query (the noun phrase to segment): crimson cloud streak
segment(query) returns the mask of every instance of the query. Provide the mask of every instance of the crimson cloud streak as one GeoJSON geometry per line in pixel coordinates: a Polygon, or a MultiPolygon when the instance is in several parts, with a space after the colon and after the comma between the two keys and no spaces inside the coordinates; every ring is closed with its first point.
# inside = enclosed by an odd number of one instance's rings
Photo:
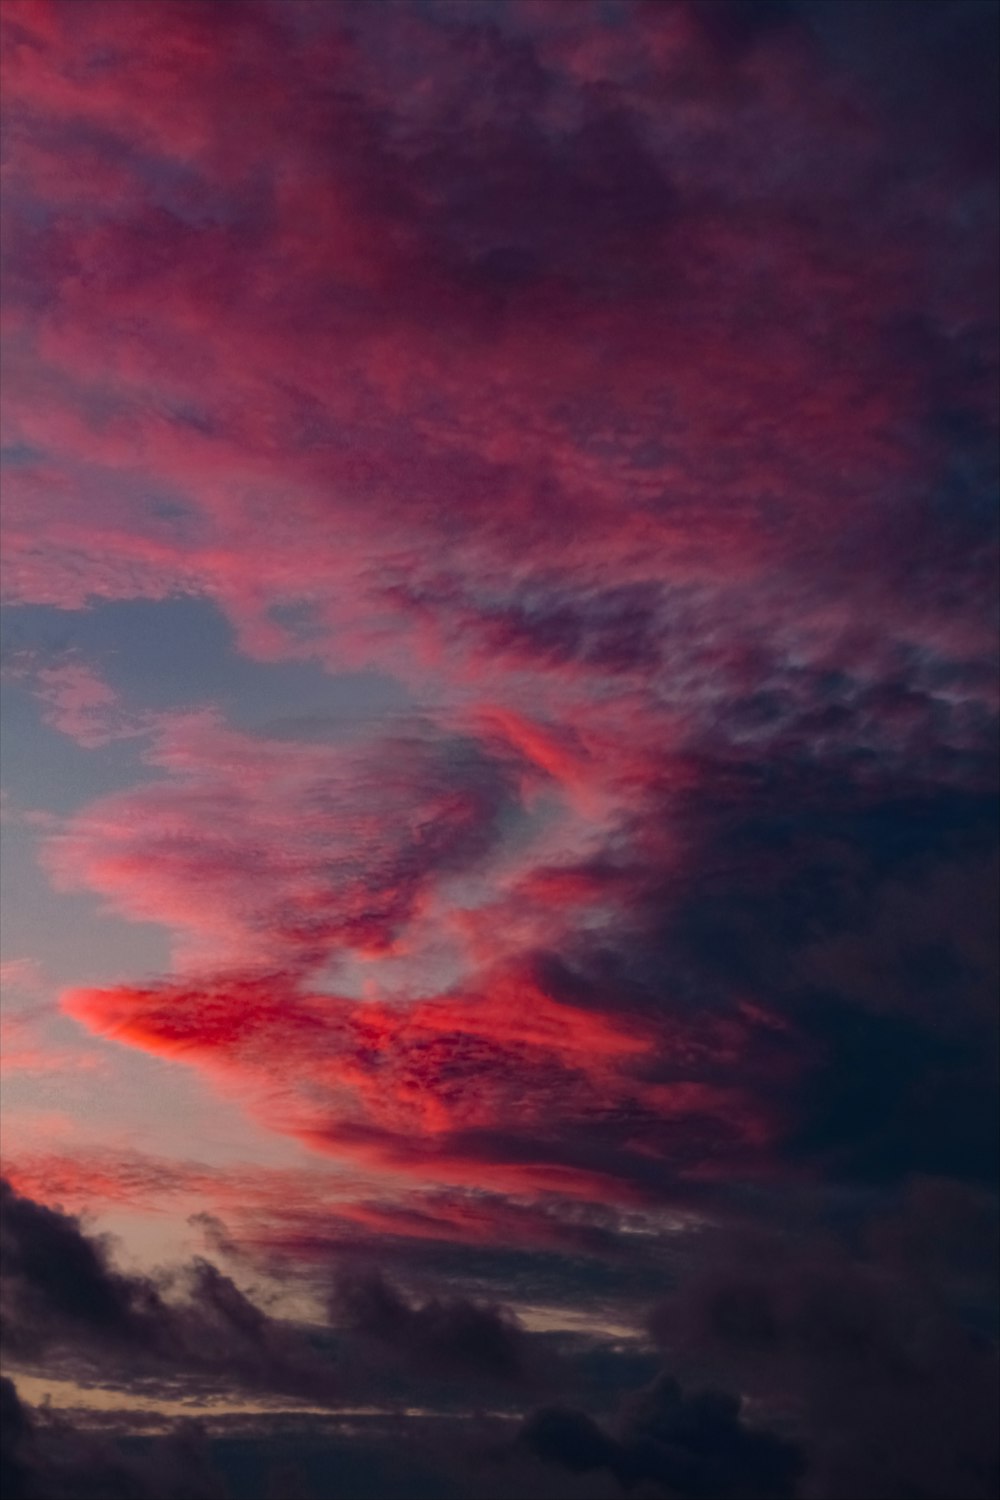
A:
{"type": "MultiPolygon", "coordinates": [[[[359,1250],[509,1305],[612,1306],[638,1329],[647,1304],[670,1357],[687,1358],[662,1303],[703,1243],[819,1235],[833,1283],[855,1287],[849,1244],[910,1202],[986,1203],[996,1180],[996,5],[972,0],[849,6],[817,0],[479,0],[294,0],[4,0],[4,593],[15,619],[156,605],[165,623],[210,606],[254,668],[390,680],[395,706],[350,724],[312,712],[252,721],[200,692],[194,658],[170,702],[131,701],[108,660],[18,644],[8,673],[80,754],[132,756],[130,778],[33,816],[41,864],[54,891],[95,895],[107,913],[169,934],[169,969],[65,987],[60,1013],[96,1036],[186,1070],[307,1163],[232,1183],[221,1166],[23,1147],[9,1165],[20,1190],[74,1207],[197,1198],[221,1254],[310,1283],[359,1250]]],[[[816,1401],[810,1462],[662,1379],[615,1419],[548,1405],[525,1426],[516,1463],[548,1465],[559,1483],[658,1493],[866,1494],[822,1424],[860,1420],[816,1401]],[[732,1457],[705,1479],[702,1449],[732,1457]]],[[[966,1338],[991,1336],[979,1269],[972,1298],[959,1244],[926,1277],[966,1338]]],[[[925,1470],[978,1496],[993,1485],[977,1427],[974,1459],[933,1456],[925,1470]]],[[[752,1392],[730,1346],[701,1326],[692,1368],[752,1392]]],[[[413,1343],[426,1310],[374,1282],[364,1306],[413,1343]]],[[[916,1493],[908,1463],[881,1456],[885,1494],[916,1493]]],[[[767,1376],[766,1399],[794,1426],[794,1381],[767,1376]]],[[[897,1274],[877,1234],[877,1274],[897,1274]]]]}

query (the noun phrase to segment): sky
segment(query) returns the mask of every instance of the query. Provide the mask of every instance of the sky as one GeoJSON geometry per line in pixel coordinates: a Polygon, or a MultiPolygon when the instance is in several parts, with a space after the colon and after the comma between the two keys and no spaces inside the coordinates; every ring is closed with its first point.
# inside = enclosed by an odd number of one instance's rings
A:
{"type": "Polygon", "coordinates": [[[14,1500],[766,1500],[981,1500],[997,1485],[997,27],[991,0],[2,0],[3,170],[3,1489],[14,1500]]]}

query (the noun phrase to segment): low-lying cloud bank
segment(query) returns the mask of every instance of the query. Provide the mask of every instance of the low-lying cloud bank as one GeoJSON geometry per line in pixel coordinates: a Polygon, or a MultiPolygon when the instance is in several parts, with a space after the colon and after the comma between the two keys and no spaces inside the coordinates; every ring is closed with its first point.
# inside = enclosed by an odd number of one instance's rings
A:
{"type": "MultiPolygon", "coordinates": [[[[487,1476],[551,1475],[558,1494],[622,1494],[820,1500],[908,1494],[988,1497],[997,1474],[996,1429],[997,1358],[987,1323],[997,1224],[988,1195],[930,1185],[902,1210],[872,1226],[865,1255],[817,1238],[783,1261],[780,1242],[722,1234],[707,1241],[673,1290],[649,1314],[645,1354],[597,1336],[582,1344],[528,1333],[511,1310],[455,1296],[409,1297],[382,1274],[347,1261],[330,1264],[329,1321],[296,1326],[275,1318],[206,1259],[159,1278],[116,1270],[110,1244],[85,1232],[75,1218],[21,1196],[3,1185],[4,1348],[12,1367],[102,1388],[113,1412],[115,1394],[189,1402],[196,1417],[168,1437],[142,1440],[168,1455],[162,1463],[128,1440],[128,1414],[118,1428],[29,1410],[6,1381],[5,1461],[11,1497],[46,1500],[88,1495],[189,1496],[172,1476],[193,1466],[192,1494],[229,1493],[213,1403],[242,1404],[266,1454],[289,1422],[300,1421],[319,1454],[338,1414],[361,1406],[399,1419],[412,1437],[425,1407],[427,1442],[405,1461],[428,1464],[454,1496],[488,1494],[487,1476]],[[669,1368],[636,1388],[637,1364],[653,1370],[653,1344],[669,1368]],[[456,1447],[438,1439],[450,1421],[463,1436],[456,1447]]],[[[335,1442],[341,1466],[353,1440],[341,1430],[335,1442]]]]}

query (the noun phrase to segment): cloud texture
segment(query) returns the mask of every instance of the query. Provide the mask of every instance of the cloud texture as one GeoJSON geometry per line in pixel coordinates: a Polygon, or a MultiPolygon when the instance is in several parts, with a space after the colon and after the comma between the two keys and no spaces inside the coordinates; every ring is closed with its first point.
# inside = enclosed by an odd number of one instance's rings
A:
{"type": "MultiPolygon", "coordinates": [[[[456,1373],[472,1346],[502,1381],[523,1375],[522,1329],[498,1308],[562,1281],[562,1301],[637,1303],[690,1254],[681,1232],[852,1235],[913,1192],[989,1193],[996,1176],[996,79],[996,5],[963,0],[859,6],[686,0],[506,4],[4,0],[5,598],[17,610],[210,603],[253,662],[381,672],[399,685],[399,710],[352,726],[317,718],[253,727],[195,692],[155,711],[131,705],[82,653],[12,652],[10,674],[37,699],[41,720],[91,754],[128,742],[135,779],[44,822],[40,859],[56,890],[96,896],[108,913],[170,933],[170,969],[66,988],[61,1010],[90,1032],[196,1073],[315,1167],[239,1180],[203,1165],[23,1152],[12,1178],[52,1204],[202,1198],[237,1253],[303,1277],[359,1245],[445,1274],[446,1292],[347,1278],[339,1294],[363,1343],[456,1373]]],[[[753,1436],[734,1397],[694,1397],[662,1382],[613,1432],[610,1409],[535,1417],[526,1448],[640,1493],[829,1495],[866,1484],[826,1455],[805,1481],[797,1449],[753,1436]]],[[[170,1348],[199,1379],[202,1320],[244,1373],[280,1362],[288,1390],[313,1379],[216,1268],[195,1271],[183,1314],[115,1273],[48,1208],[11,1198],[12,1269],[39,1348],[48,1315],[129,1348],[170,1348]],[[75,1274],[43,1284],[49,1255],[77,1255],[75,1274]]],[[[805,1313],[737,1291],[735,1322],[789,1352],[805,1313]]],[[[937,1374],[906,1413],[936,1406],[937,1374]]]]}

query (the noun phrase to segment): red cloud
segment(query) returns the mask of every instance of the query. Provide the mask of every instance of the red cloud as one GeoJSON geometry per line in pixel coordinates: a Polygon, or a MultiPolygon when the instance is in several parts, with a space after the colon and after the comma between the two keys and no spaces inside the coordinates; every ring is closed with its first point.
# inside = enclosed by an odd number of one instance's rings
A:
{"type": "MultiPolygon", "coordinates": [[[[484,974],[482,992],[386,1005],[303,992],[281,975],[191,979],[150,988],[68,992],[63,1001],[65,1011],[102,1035],[208,1070],[224,1088],[235,1089],[265,1122],[321,1152],[360,1162],[367,1170],[445,1184],[489,1182],[498,1189],[533,1194],[550,1191],[597,1201],[639,1202],[651,1195],[662,1164],[663,1182],[703,1174],[706,1143],[727,1158],[752,1158],[767,1146],[775,1124],[741,1087],[721,1082],[651,1083],[643,1079],[643,1059],[666,1043],[662,1030],[558,1002],[527,973],[484,974]]],[[[724,1057],[722,1036],[705,1040],[706,1057],[724,1057]]]]}

